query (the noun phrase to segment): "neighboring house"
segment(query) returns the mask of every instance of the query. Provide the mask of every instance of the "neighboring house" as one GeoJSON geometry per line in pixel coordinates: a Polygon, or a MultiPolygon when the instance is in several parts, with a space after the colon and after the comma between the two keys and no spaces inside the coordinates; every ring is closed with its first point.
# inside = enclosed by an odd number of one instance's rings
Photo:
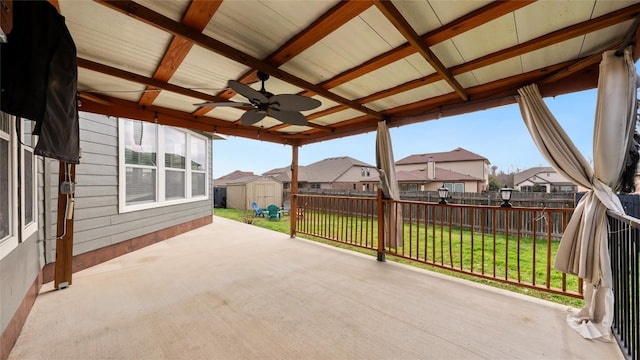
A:
{"type": "MultiPolygon", "coordinates": [[[[353,158],[345,156],[341,157],[328,158],[311,164],[306,166],[299,166],[298,175],[298,185],[299,189],[320,189],[374,191],[369,179],[378,176],[378,170],[374,166],[353,158]]],[[[268,171],[262,175],[272,177],[277,180],[282,181],[286,194],[290,194],[291,172],[289,166],[268,171]]],[[[289,196],[285,196],[286,200],[289,196]]]]}
{"type": "Polygon", "coordinates": [[[578,187],[558,173],[551,167],[534,167],[514,174],[514,189],[524,192],[531,192],[536,191],[550,193],[570,193],[578,191],[578,187]]]}
{"type": "Polygon", "coordinates": [[[228,182],[240,179],[244,177],[256,175],[252,172],[247,172],[237,170],[220,177],[213,180],[214,202],[214,207],[227,208],[227,191],[226,186],[228,182]]]}
{"type": "Polygon", "coordinates": [[[266,176],[253,175],[227,182],[226,186],[227,192],[227,208],[247,210],[252,209],[251,203],[256,202],[258,206],[263,209],[272,204],[276,205],[280,208],[283,204],[283,188],[281,182],[266,176]]]}
{"type": "Polygon", "coordinates": [[[490,163],[488,159],[460,147],[448,152],[442,152],[410,155],[396,162],[396,172],[401,191],[432,191],[443,186],[454,192],[481,192],[487,190],[490,163]]]}
{"type": "MultiPolygon", "coordinates": [[[[76,168],[74,205],[73,246],[73,270],[77,271],[212,222],[212,206],[209,182],[212,172],[211,166],[213,134],[195,132],[184,129],[81,112],[79,121],[81,158],[76,168]]],[[[33,125],[30,120],[18,120],[22,131],[16,131],[16,117],[0,113],[0,238],[0,331],[22,328],[18,325],[30,307],[41,284],[52,281],[56,256],[56,237],[63,233],[57,229],[59,161],[34,155],[34,140],[30,133],[33,125]]]]}

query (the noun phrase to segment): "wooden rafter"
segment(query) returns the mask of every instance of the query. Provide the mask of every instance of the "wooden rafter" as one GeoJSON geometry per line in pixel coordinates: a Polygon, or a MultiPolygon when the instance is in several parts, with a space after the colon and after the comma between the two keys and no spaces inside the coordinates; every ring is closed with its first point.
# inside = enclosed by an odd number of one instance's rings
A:
{"type": "MultiPolygon", "coordinates": [[[[536,0],[525,0],[521,1],[499,1],[493,2],[479,9],[421,36],[423,42],[431,46],[446,40],[489,22],[514,11],[535,1],[536,0]]],[[[362,64],[346,71],[338,75],[319,84],[321,86],[328,89],[333,88],[348,82],[354,79],[416,53],[417,49],[413,47],[408,42],[395,48],[377,56],[362,64]]]]}
{"type": "MultiPolygon", "coordinates": [[[[156,70],[153,76],[154,79],[159,81],[168,82],[185,58],[193,46],[193,43],[181,37],[174,36],[156,70]]],[[[194,29],[201,32],[209,22],[222,2],[219,0],[208,1],[194,0],[190,4],[182,20],[183,24],[194,29]]],[[[159,95],[159,91],[145,91],[138,102],[142,105],[151,105],[159,95]]],[[[160,90],[158,88],[147,86],[145,90],[160,90]]]]}
{"type": "MultiPolygon", "coordinates": [[[[498,80],[466,89],[473,100],[464,101],[454,92],[387,110],[384,112],[392,126],[402,126],[423,121],[435,119],[444,116],[449,116],[461,114],[472,111],[477,111],[496,106],[514,103],[518,88],[534,82],[543,84],[545,79],[571,66],[575,62],[567,62],[498,80]]],[[[335,129],[335,133],[322,133],[312,130],[303,134],[302,144],[328,140],[344,136],[370,131],[375,131],[375,119],[365,116],[343,121],[332,125],[335,129]]],[[[569,91],[577,91],[586,89],[593,86],[597,81],[597,61],[589,67],[584,67],[565,76],[579,81],[561,82],[560,86],[541,87],[544,96],[551,96],[569,91]]]]}
{"type": "MultiPolygon", "coordinates": [[[[334,101],[338,105],[306,115],[309,121],[307,129],[299,127],[289,133],[283,130],[291,125],[281,124],[265,129],[206,116],[211,108],[204,108],[190,113],[153,106],[153,101],[141,99],[137,109],[129,102],[125,107],[130,114],[152,108],[166,121],[206,130],[218,126],[218,133],[255,138],[259,132],[262,140],[284,143],[296,139],[300,145],[356,134],[371,130],[380,118],[387,118],[391,124],[399,125],[431,119],[440,114],[451,114],[512,102],[515,87],[523,85],[526,81],[538,83],[543,93],[555,95],[593,87],[599,53],[559,65],[548,64],[535,72],[518,75],[465,89],[452,83],[459,75],[542,49],[555,44],[632,20],[640,13],[640,4],[635,4],[599,17],[581,22],[511,47],[447,68],[429,50],[434,45],[518,10],[535,1],[494,1],[457,19],[421,35],[417,35],[391,2],[376,0],[375,5],[404,35],[408,42],[368,60],[326,80],[314,85],[278,68],[372,6],[374,1],[341,1],[266,57],[258,59],[203,34],[202,29],[208,21],[197,27],[185,21],[187,14],[195,4],[191,2],[182,21],[173,20],[131,1],[95,0],[98,2],[175,36],[188,46],[181,59],[169,46],[153,77],[148,78],[79,58],[79,66],[131,81],[203,100],[219,102],[227,100],[236,93],[209,95],[167,83],[193,43],[248,67],[250,71],[235,79],[247,84],[255,81],[255,70],[260,70],[293,85],[306,90],[301,93],[308,96],[318,95],[334,101]],[[350,81],[412,55],[417,52],[435,64],[436,72],[373,93],[367,92],[358,98],[348,95],[343,98],[329,90],[342,85],[340,91],[345,94],[353,94],[350,81]],[[454,90],[449,93],[389,109],[380,101],[442,80],[448,81],[454,90]],[[328,116],[348,109],[356,109],[363,114],[346,120],[341,113],[337,123],[328,120],[328,116]],[[168,57],[179,59],[169,65],[168,57]],[[172,71],[160,70],[164,66],[171,67],[172,71]]],[[[94,108],[109,109],[114,107],[113,98],[99,94],[80,92],[83,102],[94,108]]],[[[145,116],[152,119],[152,114],[146,111],[145,116]]],[[[602,46],[612,46],[610,41],[602,46]]]]}
{"type": "Polygon", "coordinates": [[[408,41],[436,71],[454,90],[463,100],[467,100],[468,96],[464,89],[454,77],[453,75],[440,60],[430,49],[428,45],[423,41],[419,35],[402,15],[399,10],[395,7],[391,1],[387,1],[373,0],[376,6],[408,41]]]}
{"type": "MultiPolygon", "coordinates": [[[[271,54],[263,60],[273,66],[279,67],[331,33],[336,29],[343,25],[373,5],[372,1],[341,1],[305,29],[296,35],[271,54]]],[[[251,69],[236,80],[248,84],[257,81],[257,70],[251,69]]],[[[194,111],[192,114],[202,116],[212,110],[213,106],[203,106],[194,111]]],[[[230,99],[237,94],[232,89],[228,88],[217,95],[223,98],[230,99]]]]}
{"type": "Polygon", "coordinates": [[[382,114],[331,92],[323,88],[286,72],[280,69],[241,51],[192,29],[161,14],[140,5],[132,1],[100,0],[95,1],[128,15],[147,24],[163,30],[177,36],[181,36],[186,38],[202,47],[242,64],[265,72],[295,86],[312,91],[326,98],[372,116],[382,119],[382,114]]]}
{"type": "MultiPolygon", "coordinates": [[[[569,39],[625,21],[634,19],[640,11],[640,4],[631,6],[594,19],[582,22],[554,32],[511,47],[450,68],[450,72],[454,75],[458,75],[497,63],[501,61],[565,41],[569,39]]],[[[355,100],[361,104],[365,104],[434,83],[443,79],[440,74],[434,73],[366,96],[355,100]]],[[[555,81],[591,65],[599,60],[602,54],[598,53],[593,57],[581,61],[579,66],[573,66],[545,79],[545,83],[555,81]]],[[[339,105],[308,116],[311,119],[316,118],[344,110],[344,106],[339,105]]]]}
{"type": "Polygon", "coordinates": [[[225,99],[212,95],[185,88],[158,80],[140,75],[82,58],[77,58],[78,67],[84,68],[90,70],[133,82],[164,90],[170,91],[175,93],[200,99],[208,101],[225,101],[225,99]]]}

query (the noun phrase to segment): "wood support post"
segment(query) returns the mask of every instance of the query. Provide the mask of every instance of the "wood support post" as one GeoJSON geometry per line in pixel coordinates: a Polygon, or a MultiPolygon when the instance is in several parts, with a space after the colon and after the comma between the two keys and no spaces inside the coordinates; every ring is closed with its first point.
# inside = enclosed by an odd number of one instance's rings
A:
{"type": "Polygon", "coordinates": [[[297,202],[298,186],[298,163],[299,141],[295,138],[292,147],[292,152],[291,175],[291,183],[290,187],[291,193],[290,223],[290,236],[295,238],[296,232],[296,228],[298,216],[298,206],[297,202]]]}
{"type": "Polygon", "coordinates": [[[377,260],[385,262],[385,247],[384,243],[385,241],[384,214],[384,210],[383,193],[382,189],[378,189],[377,194],[378,231],[378,235],[377,260]]]}
{"type": "Polygon", "coordinates": [[[55,289],[64,289],[72,284],[73,244],[74,204],[75,165],[60,161],[59,170],[58,203],[57,209],[56,256],[54,282],[55,289]]]}

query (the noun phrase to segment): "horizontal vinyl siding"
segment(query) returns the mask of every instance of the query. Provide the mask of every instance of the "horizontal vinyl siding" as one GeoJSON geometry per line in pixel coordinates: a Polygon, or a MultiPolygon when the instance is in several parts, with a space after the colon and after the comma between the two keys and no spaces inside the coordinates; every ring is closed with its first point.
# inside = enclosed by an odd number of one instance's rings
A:
{"type": "MultiPolygon", "coordinates": [[[[79,164],[76,168],[75,211],[74,216],[74,256],[103,247],[119,243],[123,241],[207,216],[212,215],[212,203],[210,199],[194,202],[118,214],[118,119],[95,114],[81,113],[80,122],[80,141],[82,156],[79,164]]],[[[53,219],[50,231],[56,233],[57,204],[58,163],[52,161],[50,178],[51,184],[50,212],[53,219]]],[[[211,162],[211,148],[209,148],[209,165],[211,162]]],[[[211,169],[209,169],[209,179],[211,174],[211,169]]]]}

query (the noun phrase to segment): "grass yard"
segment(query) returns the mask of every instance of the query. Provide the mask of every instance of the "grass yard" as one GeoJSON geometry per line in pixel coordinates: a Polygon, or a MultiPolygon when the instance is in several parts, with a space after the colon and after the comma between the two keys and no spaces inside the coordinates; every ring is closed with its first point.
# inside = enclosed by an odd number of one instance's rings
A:
{"type": "MultiPolygon", "coordinates": [[[[546,239],[535,241],[531,238],[522,237],[518,240],[516,236],[497,235],[494,244],[492,234],[485,234],[483,239],[482,234],[452,229],[450,237],[448,228],[414,225],[405,225],[404,236],[412,241],[405,241],[405,246],[391,249],[402,257],[388,256],[387,259],[481,283],[576,307],[583,307],[582,300],[519,286],[507,284],[464,274],[428,264],[433,262],[437,265],[502,278],[519,279],[527,283],[545,284],[548,249],[546,239]],[[535,269],[533,265],[534,252],[535,253],[535,269]]],[[[339,217],[324,214],[322,220],[328,224],[320,233],[326,237],[333,238],[363,246],[365,241],[359,242],[361,237],[366,238],[366,246],[376,248],[377,238],[377,221],[364,222],[360,219],[339,217]]],[[[285,216],[279,221],[253,216],[254,212],[231,209],[217,209],[213,210],[215,215],[288,234],[290,230],[290,216],[285,216]]],[[[375,251],[344,243],[306,235],[298,234],[299,237],[375,256],[375,251]]],[[[562,274],[552,269],[550,278],[552,287],[561,288],[562,274]]],[[[567,289],[577,289],[577,277],[567,276],[567,289]]],[[[552,262],[560,242],[552,240],[550,258],[552,262]]]]}

